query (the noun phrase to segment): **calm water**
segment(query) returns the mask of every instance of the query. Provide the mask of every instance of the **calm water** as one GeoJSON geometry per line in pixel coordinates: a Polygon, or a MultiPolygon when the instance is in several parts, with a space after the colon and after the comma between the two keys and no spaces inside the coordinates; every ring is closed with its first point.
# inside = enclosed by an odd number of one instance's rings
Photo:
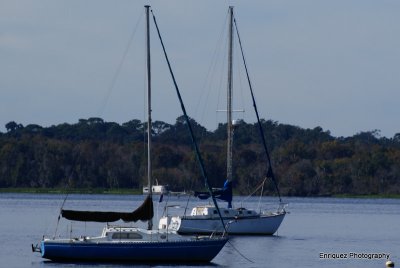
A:
{"type": "MultiPolygon", "coordinates": [[[[348,254],[352,252],[359,253],[385,253],[390,255],[396,266],[400,266],[400,199],[346,199],[324,198],[285,198],[290,212],[284,220],[276,236],[256,237],[232,237],[231,240],[209,266],[214,267],[332,267],[385,267],[386,259],[351,258],[343,259],[320,259],[320,253],[348,254]],[[248,260],[241,256],[237,251],[244,255],[248,260]]],[[[101,265],[83,264],[64,264],[45,261],[31,251],[30,244],[39,242],[43,235],[54,235],[58,213],[64,195],[0,194],[0,249],[1,267],[109,267],[133,266],[106,264],[101,265]]],[[[68,198],[65,209],[110,210],[117,208],[121,211],[130,211],[142,201],[143,196],[89,195],[72,195],[68,198]]],[[[80,223],[72,223],[73,236],[86,235],[99,235],[104,224],[80,223]]],[[[57,233],[67,237],[72,229],[69,221],[61,221],[57,233]]],[[[188,199],[174,197],[169,200],[169,204],[185,205],[188,199]]],[[[258,198],[245,201],[245,207],[257,208],[258,198]]],[[[161,215],[166,200],[154,209],[157,217],[161,215]]],[[[277,200],[264,197],[263,204],[272,204],[277,200]]],[[[168,211],[169,214],[182,213],[182,209],[168,211]]],[[[152,265],[152,267],[171,265],[152,265]]],[[[145,265],[138,266],[149,267],[145,265]]]]}

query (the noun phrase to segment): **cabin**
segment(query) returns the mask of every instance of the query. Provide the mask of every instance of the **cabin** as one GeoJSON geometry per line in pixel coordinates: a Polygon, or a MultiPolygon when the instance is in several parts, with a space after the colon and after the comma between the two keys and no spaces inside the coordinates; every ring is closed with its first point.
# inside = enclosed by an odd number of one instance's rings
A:
{"type": "MultiPolygon", "coordinates": [[[[230,208],[220,208],[221,216],[224,218],[234,218],[251,217],[255,217],[259,215],[258,213],[253,210],[248,210],[244,208],[236,208],[238,209],[230,208]]],[[[209,205],[206,206],[197,206],[192,209],[190,216],[198,216],[206,218],[219,218],[217,209],[213,206],[209,205]]]]}

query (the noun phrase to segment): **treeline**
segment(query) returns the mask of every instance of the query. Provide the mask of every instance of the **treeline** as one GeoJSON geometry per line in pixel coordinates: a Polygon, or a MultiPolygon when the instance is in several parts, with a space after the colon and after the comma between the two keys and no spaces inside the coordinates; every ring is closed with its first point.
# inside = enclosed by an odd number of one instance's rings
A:
{"type": "MultiPolygon", "coordinates": [[[[146,124],[138,120],[132,120],[121,125],[113,122],[106,122],[100,118],[80,119],[76,124],[63,124],[47,127],[32,124],[25,126],[12,121],[6,124],[6,133],[0,133],[0,188],[16,187],[56,188],[104,188],[108,189],[141,188],[146,182],[147,167],[146,124]]],[[[380,137],[377,130],[359,133],[351,137],[334,137],[319,127],[312,129],[306,129],[269,120],[262,122],[271,156],[273,168],[282,194],[288,196],[326,196],[340,194],[400,194],[400,132],[392,138],[380,137]]],[[[174,125],[159,121],[153,123],[152,135],[153,143],[153,178],[161,184],[168,184],[172,190],[201,190],[204,186],[183,117],[179,117],[174,125]]],[[[234,130],[234,189],[241,194],[249,194],[264,180],[267,167],[266,157],[262,147],[257,125],[239,121],[234,130]]],[[[220,124],[215,131],[209,131],[191,119],[205,163],[206,170],[213,187],[221,187],[226,177],[226,124],[220,124]]],[[[276,195],[272,183],[268,182],[264,190],[267,194],[276,195]]]]}

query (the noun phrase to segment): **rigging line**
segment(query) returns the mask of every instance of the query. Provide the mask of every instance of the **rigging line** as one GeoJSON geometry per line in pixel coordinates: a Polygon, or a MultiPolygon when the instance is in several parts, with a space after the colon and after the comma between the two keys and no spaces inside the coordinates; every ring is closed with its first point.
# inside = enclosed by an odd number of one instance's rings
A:
{"type": "MultiPolygon", "coordinates": [[[[241,103],[241,109],[243,110],[239,111],[242,113],[242,119],[244,118],[245,110],[243,91],[242,75],[241,76],[240,65],[238,64],[236,64],[236,73],[238,74],[234,76],[237,77],[238,77],[240,91],[241,99],[240,97],[241,103]]],[[[240,56],[239,51],[234,46],[234,56],[236,61],[239,62],[240,56]]],[[[238,104],[237,102],[236,104],[238,104]]]]}
{"type": "Polygon", "coordinates": [[[182,215],[186,216],[186,214],[189,203],[191,197],[191,193],[190,195],[189,193],[186,205],[184,210],[184,214],[182,215]]]}
{"type": "Polygon", "coordinates": [[[167,210],[170,196],[170,194],[167,194],[166,203],[165,203],[163,212],[162,217],[165,216],[167,216],[168,218],[168,216],[167,212],[166,214],[167,210]]]}
{"type": "Polygon", "coordinates": [[[205,107],[203,110],[201,117],[201,121],[203,121],[205,111],[207,110],[207,105],[209,97],[211,91],[213,78],[215,74],[214,70],[217,68],[218,59],[217,55],[220,54],[219,51],[221,51],[221,47],[222,41],[226,27],[228,12],[225,19],[225,20],[215,47],[212,58],[211,63],[208,69],[205,81],[201,91],[201,95],[198,103],[195,110],[195,114],[197,114],[198,108],[200,103],[203,96],[204,91],[208,88],[205,100],[205,107]]]}
{"type": "MultiPolygon", "coordinates": [[[[67,192],[64,198],[59,210],[59,214],[57,218],[56,228],[55,229],[54,238],[56,237],[58,229],[59,224],[61,217],[61,212],[65,204],[69,194],[67,193],[69,192],[67,192]]],[[[71,172],[71,178],[72,176],[72,170],[71,172]]]]}
{"type": "MultiPolygon", "coordinates": [[[[192,188],[193,190],[195,186],[195,180],[192,175],[191,177],[190,175],[189,180],[189,190],[187,196],[187,200],[183,215],[186,216],[186,214],[189,204],[190,200],[192,195],[194,195],[192,188]]],[[[186,191],[185,188],[184,191],[186,191]]]]}
{"type": "MultiPolygon", "coordinates": [[[[59,214],[57,218],[57,220],[54,237],[55,238],[57,234],[59,224],[61,217],[61,212],[64,206],[69,195],[68,191],[69,187],[68,183],[72,178],[74,171],[74,170],[77,165],[78,159],[80,155],[80,151],[78,150],[77,156],[73,157],[73,163],[72,163],[70,171],[67,177],[68,181],[64,188],[66,192],[65,196],[62,202],[59,210],[59,214]]],[[[73,154],[73,149],[72,152],[73,154]]]]}
{"type": "Polygon", "coordinates": [[[265,182],[267,178],[265,178],[262,185],[260,193],[258,205],[258,209],[260,212],[261,214],[261,201],[263,194],[264,190],[265,182]]]}
{"type": "Polygon", "coordinates": [[[177,84],[175,77],[173,73],[171,65],[167,55],[166,51],[156,20],[155,16],[152,10],[151,10],[153,18],[154,23],[156,27],[158,35],[161,45],[163,49],[164,55],[173,81],[178,98],[180,102],[181,108],[184,115],[185,119],[192,141],[200,167],[202,175],[205,181],[206,186],[212,198],[213,202],[225,231],[226,233],[226,228],[219,208],[215,197],[212,193],[212,189],[208,182],[208,179],[201,155],[196,140],[194,136],[193,130],[188,116],[177,84]]]}
{"type": "Polygon", "coordinates": [[[267,179],[267,177],[265,177],[262,182],[261,182],[259,186],[255,187],[257,188],[245,198],[241,200],[241,203],[245,202],[248,199],[256,193],[260,188],[264,186],[265,182],[267,179]]]}
{"type": "Polygon", "coordinates": [[[142,20],[142,19],[144,12],[141,12],[141,14],[129,38],[128,44],[127,45],[123,53],[122,57],[112,78],[109,87],[107,88],[107,92],[104,99],[103,98],[103,102],[98,111],[98,114],[103,114],[104,110],[107,105],[110,96],[113,89],[114,89],[116,82],[121,70],[126,58],[129,51],[129,49],[133,40],[139,25],[142,20]]]}
{"type": "MultiPolygon", "coordinates": [[[[226,92],[226,90],[222,90],[223,78],[224,77],[222,74],[227,72],[227,70],[228,66],[226,58],[228,57],[227,53],[223,53],[223,57],[221,66],[220,67],[219,84],[217,87],[218,94],[216,112],[217,114],[220,106],[220,99],[221,93],[222,91],[226,92]]],[[[227,51],[228,45],[228,36],[226,36],[224,45],[225,51],[227,51]]],[[[218,127],[218,123],[217,126],[215,127],[218,127]]]]}
{"type": "MultiPolygon", "coordinates": [[[[187,200],[186,205],[184,210],[184,214],[183,214],[185,217],[188,208],[191,197],[192,194],[190,192],[187,196],[187,200]]],[[[190,177],[189,182],[190,182],[189,184],[189,188],[191,192],[194,187],[194,181],[193,177],[190,177]]]]}
{"type": "Polygon", "coordinates": [[[228,242],[237,253],[243,258],[248,261],[252,263],[253,263],[255,262],[243,255],[231,242],[231,240],[228,240],[228,242]]]}
{"type": "MultiPolygon", "coordinates": [[[[147,121],[146,115],[147,107],[147,72],[144,72],[143,89],[143,109],[142,120],[143,140],[143,149],[142,154],[143,158],[141,159],[147,159],[147,145],[146,141],[147,137],[146,133],[147,131],[147,126],[145,126],[145,122],[147,121]]],[[[147,66],[147,57],[146,53],[143,53],[143,65],[141,66],[147,66]]],[[[147,169],[147,165],[144,165],[144,174],[142,178],[142,182],[143,182],[143,178],[146,178],[145,174],[149,173],[148,172],[147,169]]],[[[144,185],[146,184],[145,182],[144,185]]]]}
{"type": "Polygon", "coordinates": [[[267,157],[268,163],[267,177],[270,177],[275,187],[278,194],[279,200],[281,203],[282,201],[279,189],[272,168],[270,156],[267,147],[264,133],[259,117],[258,109],[257,108],[251,82],[248,71],[246,62],[242,45],[236,20],[234,17],[234,21],[236,32],[237,34],[240,47],[243,61],[250,90],[253,103],[254,110],[256,114],[260,134],[265,152],[267,157]]]}
{"type": "MultiPolygon", "coordinates": [[[[139,24],[144,13],[145,12],[142,12],[130,37],[128,43],[127,47],[126,47],[121,60],[114,75],[108,88],[107,93],[99,110],[98,113],[101,114],[105,107],[107,103],[112,90],[114,87],[119,74],[124,62],[129,50],[129,48],[132,42],[136,32],[139,24]]],[[[61,216],[61,211],[63,208],[65,204],[69,194],[67,192],[60,207],[60,212],[57,219],[56,229],[55,232],[54,237],[56,236],[61,216]]],[[[78,156],[74,158],[74,162],[71,168],[70,175],[69,173],[68,179],[72,178],[73,171],[76,165],[77,160],[78,156]]]]}
{"type": "MultiPolygon", "coordinates": [[[[217,97],[216,115],[216,129],[218,129],[218,112],[220,105],[220,97],[222,92],[226,92],[227,91],[222,89],[223,79],[224,76],[223,73],[227,73],[228,65],[226,58],[227,58],[228,54],[229,53],[222,53],[223,57],[220,67],[219,83],[217,87],[218,96],[217,97]]],[[[228,51],[228,47],[229,33],[227,32],[225,36],[225,42],[223,48],[225,49],[222,51],[228,51]]],[[[226,16],[225,19],[225,29],[227,29],[226,25],[228,21],[229,10],[229,8],[226,16]]]]}

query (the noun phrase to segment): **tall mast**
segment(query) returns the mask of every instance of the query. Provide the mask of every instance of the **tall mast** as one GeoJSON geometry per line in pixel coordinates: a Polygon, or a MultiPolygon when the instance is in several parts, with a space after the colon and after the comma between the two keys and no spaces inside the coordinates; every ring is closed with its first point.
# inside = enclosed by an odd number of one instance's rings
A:
{"type": "Polygon", "coordinates": [[[232,164],[232,155],[233,136],[232,113],[232,100],[233,78],[232,71],[233,59],[232,54],[233,56],[233,6],[229,6],[229,39],[228,62],[228,77],[227,100],[227,180],[231,182],[233,177],[232,164]]]}
{"type": "MultiPolygon", "coordinates": [[[[149,196],[152,197],[152,175],[151,152],[151,131],[152,127],[151,112],[151,69],[150,46],[150,33],[149,14],[150,6],[146,5],[146,40],[147,62],[147,101],[148,99],[147,108],[148,115],[147,130],[147,137],[148,149],[147,153],[148,157],[148,178],[149,196]]],[[[153,222],[151,218],[148,222],[148,230],[151,230],[153,226],[153,222]]]]}

